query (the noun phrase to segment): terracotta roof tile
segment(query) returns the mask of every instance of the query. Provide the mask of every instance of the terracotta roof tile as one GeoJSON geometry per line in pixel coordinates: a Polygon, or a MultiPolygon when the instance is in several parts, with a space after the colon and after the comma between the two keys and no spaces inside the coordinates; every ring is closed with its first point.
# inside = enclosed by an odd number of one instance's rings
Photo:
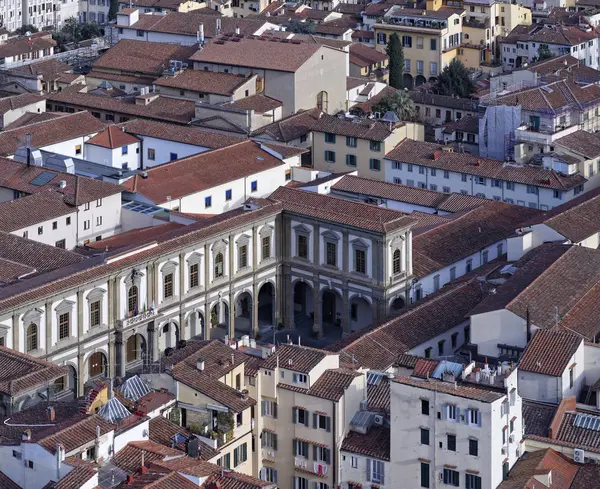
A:
{"type": "Polygon", "coordinates": [[[139,470],[142,465],[142,459],[144,460],[144,464],[148,465],[155,461],[161,461],[167,458],[176,458],[185,456],[184,452],[150,441],[140,441],[136,442],[130,442],[120,450],[116,454],[112,459],[112,463],[124,471],[130,473],[134,473],[139,470]]]}
{"type": "Polygon", "coordinates": [[[15,153],[18,147],[25,145],[27,132],[31,135],[31,145],[38,148],[61,142],[70,139],[94,134],[100,131],[104,128],[104,124],[87,112],[77,112],[79,113],[68,114],[48,120],[38,122],[25,126],[10,130],[3,131],[0,135],[0,155],[11,155],[15,153]]]}
{"type": "Polygon", "coordinates": [[[57,365],[2,346],[0,349],[0,392],[9,396],[13,396],[39,386],[50,383],[59,378],[68,374],[68,367],[62,367],[57,365]]]}
{"type": "Polygon", "coordinates": [[[237,143],[243,140],[241,137],[209,131],[198,127],[190,126],[183,126],[164,122],[136,119],[123,124],[127,131],[132,134],[151,137],[214,149],[229,146],[237,143]]]}
{"type": "Polygon", "coordinates": [[[162,472],[155,472],[149,471],[143,474],[135,474],[131,482],[125,481],[115,487],[118,489],[148,489],[152,488],[169,489],[198,489],[198,485],[176,472],[170,472],[166,473],[162,472]]]}
{"type": "Polygon", "coordinates": [[[600,154],[600,135],[596,133],[591,133],[583,130],[579,130],[566,136],[561,137],[555,141],[556,145],[563,147],[580,154],[588,159],[597,158],[600,154]]]}
{"type": "Polygon", "coordinates": [[[97,415],[85,416],[85,417],[79,421],[72,419],[68,421],[68,425],[63,427],[59,423],[54,427],[48,428],[45,433],[44,430],[35,437],[35,441],[51,453],[55,454],[57,444],[62,444],[65,449],[65,454],[75,450],[96,439],[97,430],[99,427],[101,435],[105,434],[116,429],[116,425],[104,420],[103,418],[97,415]]]}
{"type": "Polygon", "coordinates": [[[283,106],[283,103],[273,98],[260,94],[257,94],[239,99],[225,105],[225,107],[230,107],[243,110],[253,110],[258,113],[261,114],[271,111],[283,106]]]}
{"type": "Polygon", "coordinates": [[[518,41],[533,41],[541,43],[547,43],[570,46],[579,44],[596,38],[597,34],[594,29],[587,31],[578,26],[564,25],[538,24],[532,25],[517,25],[502,42],[507,43],[514,43],[518,41]]]}
{"type": "Polygon", "coordinates": [[[89,482],[93,479],[97,485],[97,473],[96,469],[88,465],[79,465],[52,486],[52,489],[80,489],[85,486],[89,486],[89,482]]]}
{"type": "Polygon", "coordinates": [[[396,161],[420,165],[427,167],[463,173],[470,175],[479,176],[529,185],[534,185],[538,187],[566,190],[574,187],[586,181],[583,177],[577,174],[572,176],[565,176],[553,170],[548,170],[540,167],[507,165],[502,161],[470,155],[466,153],[458,153],[447,151],[443,151],[439,145],[432,143],[405,139],[386,155],[386,159],[396,161]]]}
{"type": "Polygon", "coordinates": [[[34,194],[10,201],[0,203],[0,230],[6,232],[11,232],[65,215],[77,212],[76,208],[66,202],[64,195],[51,189],[34,194]],[[32,209],[36,209],[35,213],[31,212],[32,209]]]}
{"type": "Polygon", "coordinates": [[[280,142],[289,142],[307,134],[312,131],[321,113],[318,108],[307,110],[301,110],[285,118],[271,124],[262,127],[254,131],[251,135],[255,137],[265,136],[280,142]]]}
{"type": "Polygon", "coordinates": [[[570,459],[551,448],[548,449],[524,453],[511,470],[507,480],[503,481],[498,487],[498,489],[533,489],[538,486],[543,485],[534,478],[535,475],[551,472],[553,489],[569,489],[579,469],[578,465],[570,459]]]}
{"type": "Polygon", "coordinates": [[[523,399],[522,404],[523,425],[525,429],[524,435],[526,436],[535,435],[533,436],[548,437],[549,435],[549,429],[557,410],[557,406],[532,401],[523,399]]]}
{"type": "Polygon", "coordinates": [[[390,460],[391,433],[389,427],[377,426],[373,426],[369,429],[367,435],[352,431],[348,433],[342,441],[341,450],[347,452],[354,453],[387,461],[390,460]]]}
{"type": "Polygon", "coordinates": [[[592,489],[596,487],[600,478],[600,466],[597,464],[588,463],[581,466],[574,479],[570,489],[592,489]]]}
{"type": "MultiPolygon", "coordinates": [[[[172,446],[175,435],[180,435],[183,437],[188,438],[192,435],[190,431],[177,425],[169,420],[161,416],[158,416],[150,420],[149,427],[149,439],[154,442],[166,446],[172,446]]],[[[201,441],[199,442],[200,454],[200,460],[207,461],[212,459],[220,453],[212,447],[201,441]]],[[[174,447],[177,449],[183,451],[185,450],[185,444],[182,442],[174,447]]]]}
{"type": "Polygon", "coordinates": [[[434,372],[440,362],[436,361],[437,360],[419,359],[417,362],[411,375],[416,378],[428,379],[434,372]]]}
{"type": "MultiPolygon", "coordinates": [[[[600,452],[600,431],[578,427],[573,424],[578,413],[574,412],[566,412],[555,436],[554,437],[557,441],[571,444],[579,448],[600,452]]],[[[599,418],[597,415],[589,415],[599,418]]]]}
{"type": "Polygon", "coordinates": [[[39,113],[35,112],[27,112],[20,117],[3,128],[5,131],[19,128],[25,126],[58,118],[64,116],[64,113],[46,112],[39,113]]]}
{"type": "MultiPolygon", "coordinates": [[[[458,216],[451,220],[418,235],[413,238],[413,273],[418,278],[422,278],[507,238],[512,235],[525,217],[540,214],[539,210],[492,201],[487,201],[478,207],[458,216]]],[[[491,255],[490,259],[497,258],[491,255]]]]}
{"type": "Polygon", "coordinates": [[[105,128],[105,129],[86,141],[86,144],[90,144],[107,148],[114,149],[133,144],[138,143],[140,140],[136,137],[113,125],[112,125],[105,128]]]}
{"type": "Polygon", "coordinates": [[[194,155],[148,169],[147,178],[137,175],[123,184],[130,191],[140,193],[157,204],[166,202],[168,197],[176,199],[224,184],[233,180],[252,175],[282,165],[282,161],[260,148],[258,144],[250,140],[246,140],[227,147],[194,155]]]}
{"type": "Polygon", "coordinates": [[[195,117],[195,105],[194,101],[183,99],[171,98],[152,93],[148,95],[152,98],[145,104],[138,104],[133,99],[124,100],[86,92],[84,85],[74,85],[59,92],[50,94],[47,100],[56,106],[63,106],[79,108],[89,110],[98,109],[125,115],[157,120],[165,122],[171,122],[187,124],[195,117]]]}
{"type": "Polygon", "coordinates": [[[389,58],[386,54],[379,51],[372,47],[366,46],[359,43],[354,43],[350,45],[350,51],[349,55],[350,63],[363,67],[369,67],[372,65],[388,60],[389,58]]]}
{"type": "MultiPolygon", "coordinates": [[[[489,389],[479,385],[475,386],[469,384],[445,382],[437,379],[416,379],[409,377],[400,378],[398,377],[392,380],[392,384],[400,384],[417,388],[427,390],[450,394],[457,397],[465,398],[487,403],[491,403],[501,399],[506,396],[504,393],[489,389]]],[[[392,390],[395,388],[392,385],[392,390]]]]}
{"type": "Polygon", "coordinates": [[[567,332],[559,332],[543,330],[538,330],[528,345],[520,359],[518,366],[519,370],[556,377],[560,377],[568,367],[574,354],[583,342],[582,338],[567,332]]]}
{"type": "Polygon", "coordinates": [[[0,58],[13,57],[24,54],[28,54],[32,51],[40,51],[56,47],[58,43],[52,38],[50,33],[41,32],[28,36],[19,36],[14,38],[10,38],[1,45],[0,46],[0,58]]]}
{"type": "Polygon", "coordinates": [[[376,384],[368,384],[367,389],[367,402],[368,410],[371,411],[380,412],[388,414],[390,413],[390,382],[388,377],[384,377],[376,384]]]}
{"type": "Polygon", "coordinates": [[[329,353],[326,351],[304,346],[282,344],[276,349],[275,353],[268,357],[264,363],[262,368],[273,370],[279,365],[287,369],[307,374],[323,360],[329,353]]]}
{"type": "Polygon", "coordinates": [[[344,199],[280,186],[269,198],[282,203],[285,209],[290,212],[312,216],[317,218],[357,227],[374,232],[385,233],[410,227],[416,222],[410,216],[400,212],[372,205],[354,202],[344,199]]]}
{"type": "Polygon", "coordinates": [[[24,93],[22,94],[6,97],[0,99],[0,113],[4,114],[9,111],[19,109],[39,102],[43,102],[45,98],[39,95],[32,93],[24,93]]]}
{"type": "Polygon", "coordinates": [[[236,90],[250,79],[248,76],[200,70],[187,69],[172,76],[164,76],[154,81],[154,85],[201,92],[205,93],[229,96],[233,95],[236,90]]]}
{"type": "Polygon", "coordinates": [[[71,72],[72,68],[67,64],[55,59],[48,59],[12,68],[11,67],[8,71],[10,75],[17,75],[32,78],[36,78],[40,75],[42,80],[47,82],[61,77],[65,73],[71,72]]]}
{"type": "Polygon", "coordinates": [[[479,283],[475,277],[469,277],[453,282],[396,317],[376,327],[351,334],[338,344],[331,347],[334,351],[338,350],[344,360],[352,358],[356,365],[371,369],[385,371],[409,350],[465,321],[465,315],[482,300],[483,296],[479,283]]]}
{"type": "Polygon", "coordinates": [[[326,370],[308,390],[307,393],[308,395],[334,401],[339,401],[346,392],[356,377],[358,377],[362,374],[348,369],[340,368],[326,370]]]}
{"type": "Polygon", "coordinates": [[[433,105],[444,108],[452,108],[474,113],[477,111],[477,101],[472,99],[460,98],[449,96],[430,93],[422,91],[410,91],[409,95],[415,104],[433,105]]]}
{"type": "Polygon", "coordinates": [[[287,72],[295,72],[306,62],[322,48],[319,44],[283,42],[268,40],[242,38],[237,42],[230,40],[221,40],[217,38],[204,46],[202,50],[196,52],[191,58],[194,62],[223,64],[287,72]]]}
{"type": "MultiPolygon", "coordinates": [[[[176,44],[154,42],[150,43],[142,41],[122,39],[110,49],[92,65],[94,70],[115,70],[131,74],[137,73],[141,74],[161,76],[164,70],[168,69],[170,60],[187,61],[197,49],[197,46],[183,46],[176,44]]],[[[159,20],[161,16],[153,16],[159,20]]],[[[194,29],[197,29],[197,24],[194,24],[194,29]]]]}
{"type": "Polygon", "coordinates": [[[20,486],[13,481],[8,476],[1,472],[0,473],[0,489],[21,489],[21,486],[20,486]]]}
{"type": "Polygon", "coordinates": [[[323,114],[313,126],[313,132],[322,132],[335,134],[341,136],[347,136],[376,141],[384,141],[392,134],[389,124],[379,121],[374,121],[370,119],[347,119],[344,117],[323,114]]]}

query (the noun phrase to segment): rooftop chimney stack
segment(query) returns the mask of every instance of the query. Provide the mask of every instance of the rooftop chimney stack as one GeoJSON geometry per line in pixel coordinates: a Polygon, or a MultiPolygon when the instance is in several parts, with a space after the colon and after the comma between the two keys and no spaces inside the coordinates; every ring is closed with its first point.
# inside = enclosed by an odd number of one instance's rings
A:
{"type": "Polygon", "coordinates": [[[221,31],[221,20],[222,19],[218,18],[216,20],[216,35],[219,35],[221,31]]]}
{"type": "Polygon", "coordinates": [[[200,44],[204,44],[204,28],[202,22],[199,26],[198,36],[198,40],[200,44]]]}

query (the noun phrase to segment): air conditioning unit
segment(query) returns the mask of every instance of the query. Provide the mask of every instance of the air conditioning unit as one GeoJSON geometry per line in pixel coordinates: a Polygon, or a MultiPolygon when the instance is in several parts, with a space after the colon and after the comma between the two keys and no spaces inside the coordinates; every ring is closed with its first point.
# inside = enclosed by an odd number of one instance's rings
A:
{"type": "Polygon", "coordinates": [[[374,418],[374,424],[379,426],[383,425],[384,417],[380,415],[375,415],[374,418]]]}
{"type": "Polygon", "coordinates": [[[573,460],[577,463],[579,463],[583,464],[585,459],[585,451],[582,449],[574,449],[573,460]]]}
{"type": "Polygon", "coordinates": [[[514,435],[512,433],[509,437],[509,441],[510,443],[514,443],[515,439],[514,435]]]}

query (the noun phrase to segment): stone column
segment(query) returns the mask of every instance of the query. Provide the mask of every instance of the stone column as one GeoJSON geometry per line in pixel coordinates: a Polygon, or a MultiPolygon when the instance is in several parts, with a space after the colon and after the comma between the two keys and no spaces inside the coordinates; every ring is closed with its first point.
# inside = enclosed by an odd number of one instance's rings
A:
{"type": "Polygon", "coordinates": [[[258,313],[259,309],[258,294],[258,288],[255,280],[253,284],[252,310],[251,319],[251,330],[250,337],[255,339],[256,334],[259,330],[259,324],[258,313]]]}
{"type": "Polygon", "coordinates": [[[84,388],[86,373],[84,361],[84,353],[79,351],[78,356],[78,361],[77,384],[77,397],[84,395],[84,388]]]}
{"type": "MultiPolygon", "coordinates": [[[[53,314],[52,309],[52,302],[45,302],[45,346],[41,345],[38,339],[38,348],[45,347],[45,355],[49,355],[52,347],[52,318],[53,314]]],[[[40,333],[42,326],[40,323],[40,333]]],[[[25,336],[27,333],[26,328],[25,330],[25,336]]],[[[28,340],[25,338],[25,342],[28,340]]]]}
{"type": "Polygon", "coordinates": [[[317,277],[314,282],[313,294],[314,306],[313,304],[314,318],[313,331],[318,331],[320,337],[323,333],[322,314],[322,297],[320,289],[320,283],[317,277]]]}
{"type": "Polygon", "coordinates": [[[85,304],[83,295],[83,291],[77,291],[77,302],[76,306],[77,308],[77,331],[78,341],[82,341],[84,334],[84,318],[85,304]]]}
{"type": "Polygon", "coordinates": [[[234,294],[230,292],[229,297],[229,318],[228,333],[230,338],[233,339],[235,338],[235,311],[234,294]]]}
{"type": "Polygon", "coordinates": [[[186,270],[185,257],[185,253],[181,252],[179,256],[179,295],[180,299],[184,297],[185,293],[185,274],[186,270]]]}
{"type": "Polygon", "coordinates": [[[342,325],[341,323],[343,334],[347,334],[351,332],[350,309],[349,293],[348,288],[346,283],[343,288],[342,293],[342,310],[341,319],[342,325]]]}
{"type": "MultiPolygon", "coordinates": [[[[179,316],[179,324],[180,322],[179,331],[179,339],[182,340],[186,340],[190,338],[191,325],[188,325],[186,321],[185,322],[185,317],[186,315],[184,311],[180,311],[179,316]]],[[[193,310],[190,314],[194,314],[193,310]]]]}
{"type": "MultiPolygon", "coordinates": [[[[20,335],[21,325],[17,314],[13,314],[12,319],[12,344],[13,350],[17,351],[21,351],[20,346],[20,335]]],[[[24,340],[25,343],[22,350],[25,351],[27,339],[25,336],[24,340]]],[[[26,334],[26,327],[24,327],[24,337],[26,334]]]]}
{"type": "Polygon", "coordinates": [[[151,363],[158,360],[158,339],[156,333],[156,329],[155,322],[151,321],[147,326],[147,331],[148,341],[147,348],[148,362],[151,363]]]}
{"type": "Polygon", "coordinates": [[[116,361],[117,357],[116,352],[116,348],[115,335],[109,333],[108,356],[108,376],[113,379],[116,375],[116,361]]]}
{"type": "Polygon", "coordinates": [[[115,340],[115,346],[116,376],[123,377],[125,376],[126,358],[125,353],[123,333],[119,331],[116,333],[115,340]]]}
{"type": "Polygon", "coordinates": [[[211,321],[210,314],[210,305],[205,299],[204,312],[203,338],[205,340],[209,340],[210,338],[211,321]]]}

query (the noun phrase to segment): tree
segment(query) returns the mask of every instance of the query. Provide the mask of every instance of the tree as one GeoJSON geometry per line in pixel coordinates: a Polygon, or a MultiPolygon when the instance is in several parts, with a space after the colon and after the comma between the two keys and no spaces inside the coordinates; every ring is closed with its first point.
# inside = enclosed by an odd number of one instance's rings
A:
{"type": "Polygon", "coordinates": [[[474,83],[471,79],[467,69],[458,59],[454,58],[449,65],[445,67],[438,77],[436,88],[439,94],[467,98],[476,91],[476,87],[474,83]]]}
{"type": "Polygon", "coordinates": [[[403,48],[399,37],[396,33],[391,34],[386,48],[386,52],[389,58],[389,85],[394,88],[399,89],[404,88],[403,77],[405,66],[403,48]]]}
{"type": "Polygon", "coordinates": [[[118,0],[110,0],[110,5],[108,15],[108,20],[110,21],[116,19],[116,17],[118,10],[118,0]]]}
{"type": "Polygon", "coordinates": [[[34,25],[28,24],[27,24],[15,30],[15,33],[19,35],[25,35],[27,32],[34,33],[38,32],[38,30],[34,25]]]}
{"type": "Polygon", "coordinates": [[[315,27],[314,23],[309,21],[307,22],[301,22],[297,20],[292,20],[287,27],[287,31],[294,33],[303,34],[313,34],[315,31],[315,27]]]}
{"type": "Polygon", "coordinates": [[[538,50],[538,54],[537,61],[541,61],[549,59],[553,57],[553,55],[549,48],[550,47],[546,44],[540,44],[538,50]]]}
{"type": "Polygon", "coordinates": [[[416,113],[414,102],[404,90],[398,90],[396,93],[390,96],[382,98],[377,104],[372,107],[372,112],[378,112],[382,114],[389,111],[395,112],[399,119],[404,121],[413,119],[416,113]]]}

